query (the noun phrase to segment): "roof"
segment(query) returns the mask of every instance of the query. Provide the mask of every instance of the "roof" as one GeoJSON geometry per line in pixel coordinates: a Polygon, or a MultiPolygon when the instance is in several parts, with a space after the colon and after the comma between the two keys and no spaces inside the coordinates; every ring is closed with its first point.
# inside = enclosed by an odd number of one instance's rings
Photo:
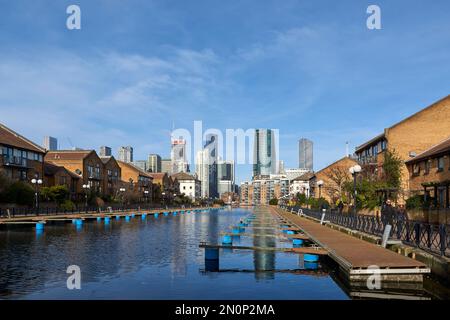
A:
{"type": "Polygon", "coordinates": [[[177,173],[170,176],[180,181],[185,180],[198,180],[195,177],[184,172],[179,172],[181,173],[177,173]]]}
{"type": "Polygon", "coordinates": [[[415,157],[404,162],[406,163],[413,163],[430,158],[437,157],[444,154],[450,152],[450,135],[447,139],[435,145],[421,153],[415,157]]]}
{"type": "Polygon", "coordinates": [[[120,167],[121,166],[126,166],[130,168],[139,172],[139,175],[147,177],[153,179],[153,175],[152,177],[151,174],[144,171],[140,168],[136,166],[131,163],[126,162],[118,160],[116,160],[120,167]]]}
{"type": "Polygon", "coordinates": [[[305,173],[298,177],[292,180],[293,181],[309,181],[313,176],[314,178],[314,174],[310,172],[306,172],[308,173],[305,173]]]}
{"type": "Polygon", "coordinates": [[[6,145],[36,152],[41,153],[45,153],[45,149],[36,144],[30,140],[26,138],[12,130],[0,123],[0,144],[6,145]]]}
{"type": "Polygon", "coordinates": [[[116,161],[117,160],[113,157],[115,156],[99,156],[99,157],[103,163],[103,164],[107,164],[108,162],[112,160],[116,161]]]}
{"type": "MultiPolygon", "coordinates": [[[[391,129],[407,121],[425,111],[429,109],[437,106],[444,101],[449,99],[450,101],[450,95],[447,95],[447,96],[422,109],[415,113],[407,117],[387,128],[387,129],[391,129]]],[[[369,145],[370,145],[376,141],[379,140],[384,137],[385,133],[383,133],[357,147],[355,151],[357,152],[362,149],[363,149],[369,145]]],[[[386,133],[386,128],[385,131],[386,133]]]]}
{"type": "Polygon", "coordinates": [[[166,174],[167,173],[147,173],[155,179],[162,179],[166,174]]]}
{"type": "Polygon", "coordinates": [[[71,177],[78,179],[80,178],[80,176],[62,166],[59,166],[54,164],[50,162],[46,162],[45,160],[44,165],[44,175],[50,176],[55,175],[58,171],[63,170],[67,172],[71,177]]]}
{"type": "Polygon", "coordinates": [[[46,162],[47,161],[58,160],[81,160],[85,158],[93,152],[96,152],[93,150],[59,150],[55,151],[48,151],[45,157],[46,162]]]}
{"type": "Polygon", "coordinates": [[[341,161],[342,161],[346,159],[354,161],[355,164],[359,163],[353,158],[348,156],[344,156],[344,157],[334,162],[323,168],[315,173],[316,176],[318,172],[319,173],[338,163],[341,161]]]}

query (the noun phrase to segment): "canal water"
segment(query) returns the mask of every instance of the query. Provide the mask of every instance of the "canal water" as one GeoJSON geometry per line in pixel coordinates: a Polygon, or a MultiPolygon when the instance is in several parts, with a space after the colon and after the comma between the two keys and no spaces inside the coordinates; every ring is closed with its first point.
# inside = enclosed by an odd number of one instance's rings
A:
{"type": "MultiPolygon", "coordinates": [[[[232,232],[229,228],[250,215],[249,211],[238,209],[228,210],[212,210],[206,213],[184,214],[154,217],[149,215],[146,219],[136,216],[127,222],[123,218],[118,221],[112,218],[109,224],[95,221],[85,222],[81,227],[70,223],[61,225],[47,225],[43,233],[37,234],[34,229],[0,231],[0,299],[349,299],[346,294],[325,270],[318,270],[309,273],[295,272],[304,268],[298,254],[280,252],[240,250],[220,250],[219,272],[205,271],[204,249],[198,247],[200,243],[217,244],[222,242],[221,232],[232,232]],[[69,274],[65,272],[69,265],[78,265],[81,271],[81,290],[68,290],[66,283],[69,274]]],[[[234,240],[234,245],[273,246],[290,246],[275,237],[242,237],[234,240]]],[[[245,232],[258,232],[256,227],[245,232]]]]}

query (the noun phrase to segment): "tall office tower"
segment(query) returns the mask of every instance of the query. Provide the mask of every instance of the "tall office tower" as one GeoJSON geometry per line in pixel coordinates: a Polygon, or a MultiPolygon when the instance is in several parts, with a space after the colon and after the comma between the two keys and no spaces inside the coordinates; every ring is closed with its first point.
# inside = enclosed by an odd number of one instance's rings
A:
{"type": "Polygon", "coordinates": [[[172,174],[172,163],[171,159],[162,159],[161,162],[161,172],[164,173],[172,174]]]}
{"type": "Polygon", "coordinates": [[[146,160],[135,160],[137,161],[133,161],[132,164],[136,167],[137,167],[143,171],[146,172],[148,171],[148,164],[146,160]]]}
{"type": "Polygon", "coordinates": [[[303,138],[299,140],[299,168],[302,168],[307,169],[312,172],[313,170],[313,142],[310,140],[303,138]]]}
{"type": "Polygon", "coordinates": [[[133,162],[133,148],[130,146],[120,146],[118,152],[118,160],[128,163],[133,162]]]}
{"type": "Polygon", "coordinates": [[[108,157],[110,157],[112,154],[112,149],[109,147],[105,146],[101,146],[99,152],[99,156],[108,157]]]}
{"type": "Polygon", "coordinates": [[[205,141],[204,150],[207,150],[208,157],[209,185],[209,198],[218,198],[218,191],[217,193],[218,185],[217,166],[218,160],[218,136],[215,134],[208,134],[205,141]]]}
{"type": "Polygon", "coordinates": [[[197,178],[201,183],[201,197],[204,198],[208,198],[210,197],[209,188],[210,183],[209,180],[209,156],[207,148],[202,150],[199,150],[196,155],[196,166],[195,170],[196,172],[197,178]]]}
{"type": "Polygon", "coordinates": [[[180,139],[171,139],[171,154],[172,168],[172,172],[173,174],[181,172],[188,172],[188,164],[186,158],[186,140],[181,137],[178,138],[180,139]]]}
{"type": "Polygon", "coordinates": [[[157,154],[150,154],[148,157],[148,170],[151,172],[157,173],[162,172],[161,163],[161,157],[157,154]]]}
{"type": "Polygon", "coordinates": [[[277,160],[277,168],[276,173],[279,174],[285,174],[284,162],[283,160],[279,160],[278,162],[277,160]]]}
{"type": "Polygon", "coordinates": [[[269,129],[256,129],[255,133],[253,159],[253,176],[256,177],[257,176],[274,174],[276,172],[275,135],[273,130],[269,129]]]}
{"type": "Polygon", "coordinates": [[[219,197],[221,197],[223,193],[230,192],[235,192],[235,171],[234,162],[232,161],[223,161],[219,160],[218,163],[217,167],[218,177],[218,191],[219,197]]]}
{"type": "Polygon", "coordinates": [[[53,137],[49,136],[45,136],[44,138],[44,142],[43,143],[44,149],[51,151],[57,150],[57,139],[53,137]]]}

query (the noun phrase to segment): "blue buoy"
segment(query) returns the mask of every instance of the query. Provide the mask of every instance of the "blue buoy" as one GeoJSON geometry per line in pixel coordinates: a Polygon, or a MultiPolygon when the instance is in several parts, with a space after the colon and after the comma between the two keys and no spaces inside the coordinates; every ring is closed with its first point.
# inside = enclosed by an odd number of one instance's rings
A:
{"type": "Polygon", "coordinates": [[[168,216],[168,212],[164,212],[164,214],[163,212],[164,216],[168,216]]]}
{"type": "Polygon", "coordinates": [[[134,212],[133,214],[132,212],[131,217],[134,218],[135,216],[134,212]]]}
{"type": "Polygon", "coordinates": [[[206,248],[205,251],[205,260],[218,260],[219,258],[219,249],[217,248],[206,248]]]}
{"type": "Polygon", "coordinates": [[[175,210],[173,213],[173,216],[176,216],[177,214],[177,212],[175,210]]]}
{"type": "Polygon", "coordinates": [[[40,231],[44,230],[44,223],[39,222],[35,224],[36,227],[36,231],[40,231]]]}
{"type": "Polygon", "coordinates": [[[318,262],[306,262],[305,260],[304,267],[304,268],[310,270],[314,270],[318,269],[318,262]]]}
{"type": "Polygon", "coordinates": [[[101,221],[101,217],[96,217],[96,221],[99,222],[101,221]]]}
{"type": "Polygon", "coordinates": [[[116,215],[115,218],[116,220],[120,220],[120,216],[118,215],[116,215]]]}
{"type": "Polygon", "coordinates": [[[75,222],[76,225],[79,226],[83,224],[83,220],[81,219],[76,219],[75,222]]]}
{"type": "Polygon", "coordinates": [[[109,224],[110,221],[110,217],[105,217],[104,219],[104,223],[107,224],[109,224]]]}
{"type": "Polygon", "coordinates": [[[310,254],[304,254],[304,261],[307,262],[318,262],[319,258],[319,256],[318,255],[310,254]]]}
{"type": "Polygon", "coordinates": [[[126,215],[128,216],[125,216],[125,221],[128,222],[130,221],[130,216],[126,215]]]}
{"type": "Polygon", "coordinates": [[[154,218],[158,218],[159,214],[157,213],[155,213],[154,216],[154,218]]]}
{"type": "Polygon", "coordinates": [[[147,215],[146,214],[142,214],[141,216],[142,220],[145,220],[147,215]]]}
{"type": "Polygon", "coordinates": [[[231,245],[232,243],[232,237],[229,235],[224,235],[222,241],[223,244],[227,245],[231,245]]]}
{"type": "Polygon", "coordinates": [[[294,248],[295,246],[299,247],[302,246],[304,241],[301,239],[293,239],[293,244],[294,248]]]}

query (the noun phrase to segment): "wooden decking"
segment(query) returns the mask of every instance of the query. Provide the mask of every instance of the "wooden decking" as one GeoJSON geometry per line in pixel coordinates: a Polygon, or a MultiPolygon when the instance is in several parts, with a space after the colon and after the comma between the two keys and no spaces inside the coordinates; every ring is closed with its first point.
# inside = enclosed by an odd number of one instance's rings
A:
{"type": "Polygon", "coordinates": [[[419,281],[423,273],[430,273],[430,269],[423,263],[401,255],[379,246],[351,236],[330,228],[319,223],[296,215],[278,208],[271,208],[270,210],[280,217],[281,221],[285,221],[301,229],[306,236],[323,248],[328,251],[330,257],[337,262],[342,269],[350,276],[355,275],[371,274],[374,272],[368,269],[379,267],[381,274],[404,275],[412,281],[419,281]],[[412,275],[421,275],[416,280],[412,275]]]}

